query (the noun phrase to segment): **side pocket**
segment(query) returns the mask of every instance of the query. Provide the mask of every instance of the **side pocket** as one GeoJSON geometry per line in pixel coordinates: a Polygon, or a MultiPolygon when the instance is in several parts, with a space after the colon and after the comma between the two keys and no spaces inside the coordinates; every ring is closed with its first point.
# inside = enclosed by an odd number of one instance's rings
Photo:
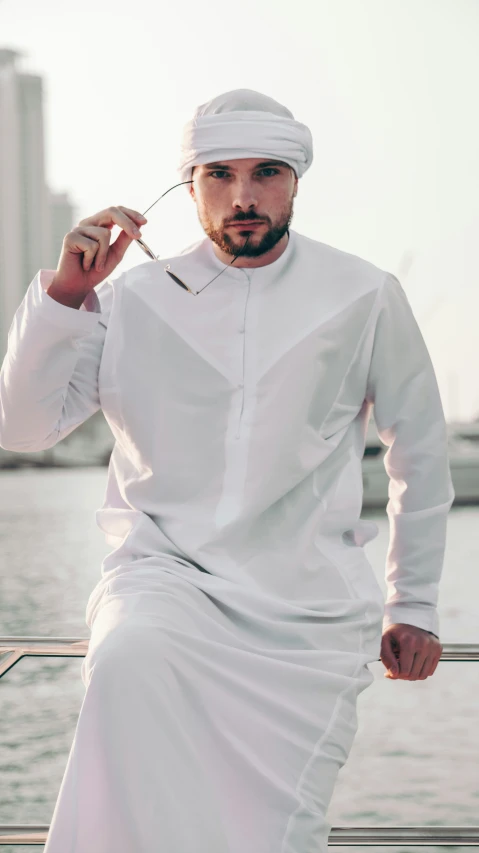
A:
{"type": "Polygon", "coordinates": [[[327,472],[320,467],[315,470],[313,478],[313,491],[316,497],[321,500],[324,510],[321,520],[321,533],[333,536],[340,536],[342,532],[355,524],[361,513],[363,492],[362,485],[362,462],[355,454],[353,448],[349,447],[343,455],[334,459],[334,463],[329,461],[327,472]]]}

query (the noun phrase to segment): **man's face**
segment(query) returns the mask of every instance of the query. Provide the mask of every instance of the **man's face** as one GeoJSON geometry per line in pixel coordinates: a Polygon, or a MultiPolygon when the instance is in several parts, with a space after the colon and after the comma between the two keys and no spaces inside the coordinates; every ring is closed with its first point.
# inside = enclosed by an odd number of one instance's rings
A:
{"type": "Polygon", "coordinates": [[[293,215],[293,199],[296,195],[298,180],[293,170],[281,161],[261,158],[243,158],[196,166],[192,176],[194,183],[190,185],[190,192],[196,203],[199,220],[207,236],[224,252],[233,256],[240,252],[245,257],[257,257],[271,250],[287,232],[293,215]],[[253,227],[247,226],[248,219],[260,223],[253,227]],[[248,236],[246,248],[242,251],[248,236]]]}

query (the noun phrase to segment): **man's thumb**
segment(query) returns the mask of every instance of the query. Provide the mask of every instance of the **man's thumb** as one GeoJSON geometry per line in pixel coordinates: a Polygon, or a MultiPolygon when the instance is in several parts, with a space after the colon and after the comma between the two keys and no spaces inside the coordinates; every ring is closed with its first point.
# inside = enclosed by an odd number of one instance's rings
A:
{"type": "Polygon", "coordinates": [[[133,242],[133,238],[125,231],[121,230],[116,240],[109,246],[109,254],[114,260],[115,266],[122,260],[125,253],[130,244],[133,242]]]}
{"type": "Polygon", "coordinates": [[[388,634],[383,637],[382,658],[383,664],[394,674],[398,674],[398,665],[397,660],[393,652],[391,644],[391,638],[388,634]]]}

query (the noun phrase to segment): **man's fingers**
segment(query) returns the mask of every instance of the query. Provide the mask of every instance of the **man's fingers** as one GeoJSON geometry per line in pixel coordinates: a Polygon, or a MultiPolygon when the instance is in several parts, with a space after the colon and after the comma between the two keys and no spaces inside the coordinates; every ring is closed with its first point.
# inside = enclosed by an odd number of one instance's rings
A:
{"type": "Polygon", "coordinates": [[[420,652],[415,652],[413,660],[413,664],[408,675],[413,680],[420,679],[422,670],[426,667],[429,673],[430,655],[425,651],[420,652]]]}
{"type": "Polygon", "coordinates": [[[110,233],[108,229],[104,227],[94,226],[84,226],[75,230],[81,235],[95,241],[91,249],[85,253],[83,261],[84,269],[87,270],[91,268],[94,263],[96,271],[100,270],[100,265],[106,262],[110,240],[110,233]]]}
{"type": "MultiPolygon", "coordinates": [[[[411,676],[412,670],[415,665],[416,647],[415,639],[410,635],[405,635],[401,641],[399,652],[399,667],[401,676],[407,678],[411,676]]],[[[422,665],[422,657],[421,659],[421,667],[422,665]]]]}
{"type": "Polygon", "coordinates": [[[416,677],[419,680],[423,680],[433,673],[431,667],[432,664],[430,655],[427,655],[424,660],[418,673],[416,677]]]}
{"type": "Polygon", "coordinates": [[[399,662],[395,655],[391,653],[381,654],[381,659],[387,671],[384,675],[389,678],[395,678],[399,677],[400,671],[399,662]]]}
{"type": "Polygon", "coordinates": [[[122,259],[128,247],[132,242],[133,238],[128,234],[122,230],[114,242],[110,245],[109,250],[108,260],[112,259],[114,263],[113,270],[122,259]]]}
{"type": "Polygon", "coordinates": [[[81,221],[78,226],[96,226],[109,227],[113,224],[117,225],[131,236],[132,240],[140,236],[138,227],[148,221],[138,212],[122,206],[113,206],[81,221]]]}
{"type": "Polygon", "coordinates": [[[442,645],[439,654],[434,654],[432,661],[430,665],[430,676],[434,673],[441,658],[442,652],[442,645]]]}
{"type": "Polygon", "coordinates": [[[124,212],[139,225],[146,224],[147,220],[145,216],[139,212],[128,208],[124,206],[118,206],[118,209],[124,212]]]}

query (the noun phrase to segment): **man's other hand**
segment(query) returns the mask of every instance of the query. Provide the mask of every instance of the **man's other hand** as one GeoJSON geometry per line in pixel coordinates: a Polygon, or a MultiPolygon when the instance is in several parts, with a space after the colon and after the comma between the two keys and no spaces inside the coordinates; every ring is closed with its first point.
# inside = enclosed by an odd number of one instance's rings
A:
{"type": "Polygon", "coordinates": [[[435,635],[425,630],[409,624],[401,623],[396,623],[389,626],[383,633],[382,637],[380,658],[387,670],[384,676],[388,678],[410,680],[423,680],[434,673],[441,656],[443,647],[435,635]]]}

